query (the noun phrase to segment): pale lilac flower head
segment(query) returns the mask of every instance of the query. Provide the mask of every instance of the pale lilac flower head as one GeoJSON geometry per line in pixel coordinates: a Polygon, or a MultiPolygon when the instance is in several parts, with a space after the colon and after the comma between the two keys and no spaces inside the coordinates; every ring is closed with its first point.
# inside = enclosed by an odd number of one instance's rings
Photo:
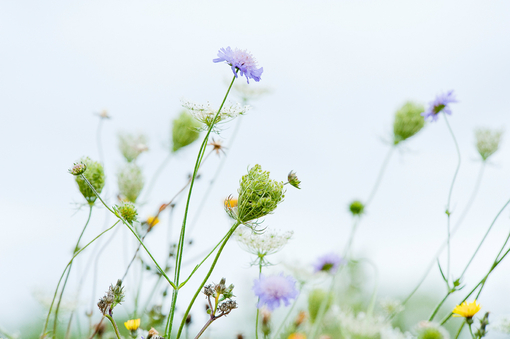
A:
{"type": "Polygon", "coordinates": [[[230,65],[233,72],[237,78],[237,70],[239,70],[241,76],[246,76],[248,84],[250,78],[254,80],[259,83],[261,75],[263,71],[263,67],[258,68],[255,60],[251,54],[246,51],[241,50],[237,49],[233,50],[229,47],[225,48],[221,48],[218,53],[218,58],[212,60],[216,63],[225,61],[226,63],[230,65]]]}
{"type": "Polygon", "coordinates": [[[267,276],[261,275],[260,278],[254,281],[253,291],[260,299],[257,307],[260,308],[265,305],[272,311],[279,306],[282,301],[286,307],[290,304],[290,300],[296,298],[298,294],[298,291],[296,287],[296,280],[290,276],[284,276],[282,272],[280,275],[267,276]]]}
{"type": "Polygon", "coordinates": [[[458,102],[454,95],[453,90],[451,90],[445,93],[438,94],[435,99],[429,103],[429,107],[426,111],[420,114],[426,119],[430,117],[432,122],[437,120],[439,112],[443,112],[446,114],[451,115],[451,110],[449,106],[450,103],[454,103],[458,102]]]}
{"type": "Polygon", "coordinates": [[[334,273],[339,267],[343,262],[343,259],[338,255],[332,252],[324,255],[318,258],[316,262],[314,264],[314,271],[317,272],[322,272],[320,271],[334,273]]]}

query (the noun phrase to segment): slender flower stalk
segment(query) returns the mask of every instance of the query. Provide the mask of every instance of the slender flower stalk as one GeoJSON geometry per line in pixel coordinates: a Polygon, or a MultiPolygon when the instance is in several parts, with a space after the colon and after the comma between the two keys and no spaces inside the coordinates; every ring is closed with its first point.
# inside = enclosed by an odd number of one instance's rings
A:
{"type": "Polygon", "coordinates": [[[383,177],[390,160],[396,146],[392,145],[388,151],[379,171],[376,181],[372,189],[368,198],[364,204],[365,209],[370,203],[371,203],[378,189],[383,177]]]}
{"type": "Polygon", "coordinates": [[[106,314],[107,315],[104,315],[111,323],[114,329],[115,333],[117,337],[117,339],[122,339],[121,335],[120,334],[117,326],[114,320],[110,315],[106,314]]]}

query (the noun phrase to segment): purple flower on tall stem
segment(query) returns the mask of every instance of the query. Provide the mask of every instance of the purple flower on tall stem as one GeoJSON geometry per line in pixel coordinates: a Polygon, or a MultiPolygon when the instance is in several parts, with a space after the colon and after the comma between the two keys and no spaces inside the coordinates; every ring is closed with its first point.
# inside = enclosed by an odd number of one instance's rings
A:
{"type": "Polygon", "coordinates": [[[265,305],[272,311],[279,306],[282,301],[286,307],[289,305],[291,300],[297,297],[298,293],[296,286],[296,280],[290,276],[284,276],[282,272],[280,275],[266,276],[260,274],[260,278],[255,280],[254,283],[253,290],[256,296],[260,298],[257,307],[260,308],[265,305]]]}
{"type": "Polygon", "coordinates": [[[238,76],[236,71],[239,71],[241,76],[246,76],[248,84],[250,78],[254,80],[259,83],[261,75],[263,71],[263,67],[259,68],[256,67],[257,65],[255,60],[251,54],[245,50],[241,50],[237,49],[233,50],[229,47],[225,48],[221,48],[218,52],[218,58],[212,60],[216,63],[225,61],[226,63],[230,65],[233,72],[237,79],[238,76]]]}
{"type": "Polygon", "coordinates": [[[323,271],[324,272],[329,272],[334,273],[339,267],[343,262],[343,259],[338,255],[334,253],[328,253],[318,258],[314,265],[314,271],[317,272],[323,271]]]}
{"type": "Polygon", "coordinates": [[[420,114],[426,119],[430,117],[432,122],[437,120],[439,112],[443,112],[446,114],[451,115],[452,111],[448,105],[451,103],[455,103],[458,102],[454,95],[453,90],[451,90],[445,93],[438,94],[435,99],[429,103],[429,107],[426,111],[420,114]]]}

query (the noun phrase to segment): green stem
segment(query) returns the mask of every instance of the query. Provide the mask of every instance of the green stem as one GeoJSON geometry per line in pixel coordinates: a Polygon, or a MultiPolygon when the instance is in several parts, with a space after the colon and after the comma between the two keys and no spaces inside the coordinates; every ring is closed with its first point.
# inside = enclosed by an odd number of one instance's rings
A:
{"type": "MultiPolygon", "coordinates": [[[[68,269],[66,277],[63,284],[62,288],[55,310],[54,322],[53,327],[53,332],[56,337],[57,326],[58,320],[58,314],[60,307],[60,306],[62,299],[72,267],[72,263],[68,269]]],[[[90,221],[92,212],[93,206],[92,204],[89,204],[89,211],[88,215],[87,220],[81,232],[73,251],[73,256],[79,248],[79,244],[84,233],[90,221]]],[[[53,305],[53,300],[52,303],[53,305]]]]}
{"type": "Polygon", "coordinates": [[[380,169],[378,176],[370,194],[369,197],[365,203],[365,207],[366,207],[370,204],[374,197],[382,180],[384,174],[392,154],[395,148],[393,144],[387,153],[387,154],[380,169]]]}
{"type": "Polygon", "coordinates": [[[116,335],[118,339],[119,339],[123,338],[121,337],[117,326],[114,320],[110,315],[106,314],[105,317],[107,317],[110,321],[111,322],[114,329],[116,335]]]}
{"type": "Polygon", "coordinates": [[[470,333],[472,337],[472,339],[475,339],[475,337],[472,331],[472,324],[468,324],[469,326],[470,333]]]}
{"type": "Polygon", "coordinates": [[[446,300],[451,293],[450,290],[446,295],[436,307],[429,318],[430,319],[427,321],[431,322],[434,318],[437,313],[442,305],[443,305],[446,300]]]}
{"type": "Polygon", "coordinates": [[[49,320],[53,305],[53,301],[54,301],[60,285],[65,273],[70,265],[71,265],[75,257],[77,256],[96,240],[104,234],[116,226],[119,222],[118,220],[114,225],[104,231],[97,236],[86,245],[77,252],[75,254],[65,268],[60,278],[55,291],[54,294],[53,300],[50,306],[41,337],[42,338],[45,336],[49,320]]]}
{"type": "Polygon", "coordinates": [[[466,321],[462,322],[461,326],[460,326],[458,331],[455,337],[455,339],[458,339],[459,336],[462,331],[463,328],[465,324],[465,322],[466,321]]]}
{"type": "Polygon", "coordinates": [[[300,284],[300,286],[298,289],[299,292],[297,297],[294,300],[291,307],[287,313],[284,319],[281,323],[279,327],[273,336],[273,339],[277,339],[277,337],[279,333],[283,328],[287,321],[290,315],[294,309],[297,303],[297,301],[299,297],[301,294],[302,286],[304,285],[300,284]]]}
{"type": "Polygon", "coordinates": [[[124,225],[128,227],[128,228],[133,234],[141,245],[145,250],[152,260],[160,272],[165,278],[170,285],[175,289],[176,285],[171,281],[152,255],[138,235],[133,229],[129,223],[128,223],[119,215],[108,206],[99,195],[93,186],[83,174],[81,176],[88,185],[96,195],[103,205],[113,214],[122,221],[124,225]]]}
{"type": "MultiPolygon", "coordinates": [[[[258,331],[259,317],[260,311],[259,307],[260,297],[258,297],[257,306],[255,330],[255,335],[256,339],[258,339],[258,331]]],[[[262,270],[262,261],[260,258],[259,263],[259,279],[260,281],[262,270]]]]}
{"type": "MultiPolygon", "coordinates": [[[[233,78],[222,102],[209,128],[200,148],[193,173],[190,185],[182,224],[177,249],[174,276],[175,285],[179,285],[179,282],[185,236],[187,217],[194,184],[198,170],[205,153],[205,149],[207,145],[209,136],[220,113],[223,107],[237,75],[237,73],[233,78]]],[[[175,309],[178,293],[178,289],[174,288],[172,295],[172,300],[165,330],[165,336],[163,337],[170,338],[173,320],[175,313],[175,309]]]]}
{"type": "Polygon", "coordinates": [[[217,254],[209,270],[196,292],[189,304],[187,309],[183,317],[177,334],[176,339],[179,339],[181,335],[187,317],[196,299],[201,292],[203,288],[213,271],[222,252],[224,248],[228,241],[235,231],[240,224],[238,220],[231,228],[227,234],[224,241],[219,249],[217,254]]]}
{"type": "Polygon", "coordinates": [[[135,306],[133,319],[135,319],[137,318],[138,310],[138,306],[140,294],[142,288],[143,282],[143,274],[145,269],[142,263],[141,267],[139,284],[138,285],[138,290],[135,299],[135,306]]]}
{"type": "MultiPolygon", "coordinates": [[[[329,298],[334,288],[336,274],[332,276],[331,284],[329,289],[328,292],[325,297],[321,302],[314,324],[311,330],[310,329],[310,334],[309,338],[311,339],[315,339],[316,338],[323,318],[326,312],[327,307],[330,301],[330,299],[329,298]]],[[[340,271],[343,266],[338,270],[340,271]]]]}

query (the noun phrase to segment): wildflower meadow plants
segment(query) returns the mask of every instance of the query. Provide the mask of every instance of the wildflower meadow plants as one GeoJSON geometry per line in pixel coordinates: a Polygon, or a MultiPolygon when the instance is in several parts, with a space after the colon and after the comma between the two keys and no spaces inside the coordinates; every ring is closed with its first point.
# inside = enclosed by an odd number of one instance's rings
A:
{"type": "MultiPolygon", "coordinates": [[[[183,109],[172,123],[168,154],[152,177],[147,180],[139,160],[149,149],[146,135],[119,134],[119,148],[124,160],[117,172],[117,204],[111,204],[103,189],[106,181],[103,154],[99,143],[99,162],[84,156],[69,169],[88,208],[88,217],[74,246],[74,250],[57,283],[42,326],[40,338],[177,338],[190,338],[190,324],[197,319],[190,314],[199,297],[205,299],[207,319],[192,336],[197,339],[205,334],[214,337],[208,330],[233,312],[248,310],[253,317],[241,333],[228,332],[230,338],[298,339],[351,339],[402,339],[406,338],[447,339],[451,336],[459,337],[466,323],[472,339],[480,339],[488,334],[489,312],[480,317],[482,306],[478,301],[489,277],[509,252],[510,232],[487,271],[467,294],[460,295],[467,285],[464,276],[498,218],[509,204],[510,199],[501,207],[460,275],[454,277],[451,262],[451,239],[460,227],[477,195],[485,165],[498,150],[502,137],[501,130],[477,129],[475,145],[481,162],[481,168],[468,203],[458,215],[450,210],[452,195],[461,163],[459,146],[447,118],[455,110],[450,105],[458,102],[453,91],[438,95],[427,107],[409,100],[396,111],[388,150],[372,188],[365,198],[355,197],[345,209],[350,212],[352,224],[345,248],[325,249],[321,256],[310,259],[306,267],[293,270],[283,264],[276,274],[269,271],[270,267],[281,265],[271,257],[294,240],[294,231],[278,231],[263,224],[264,218],[276,212],[289,190],[305,194],[306,183],[302,186],[296,172],[290,171],[285,181],[276,179],[261,165],[247,166],[246,173],[240,179],[237,194],[226,198],[223,207],[230,223],[227,231],[211,231],[211,248],[194,262],[194,268],[186,274],[183,269],[188,236],[194,225],[189,208],[196,204],[195,214],[199,214],[208,200],[209,188],[198,202],[193,193],[202,166],[213,153],[223,158],[215,175],[219,173],[233,141],[227,146],[211,136],[221,133],[221,125],[237,121],[248,112],[250,100],[267,92],[247,89],[251,81],[260,82],[264,70],[247,51],[227,47],[220,49],[213,63],[225,63],[230,66],[233,76],[219,107],[182,100],[183,109]],[[394,151],[424,129],[427,119],[434,123],[429,128],[437,128],[441,117],[445,122],[457,150],[457,163],[445,202],[445,222],[444,243],[431,257],[431,264],[424,268],[424,275],[416,280],[416,286],[400,299],[378,298],[378,282],[370,293],[361,293],[353,271],[361,265],[369,265],[377,273],[378,269],[370,260],[356,257],[352,250],[356,235],[372,205],[394,151]],[[97,262],[103,249],[110,244],[111,239],[100,245],[97,240],[121,227],[125,227],[137,242],[136,249],[128,254],[122,276],[101,296],[96,294],[96,279],[92,281],[95,300],[91,309],[87,310],[88,326],[78,326],[76,307],[70,314],[62,314],[62,303],[74,264],[93,243],[97,249],[91,257],[97,262]],[[148,199],[167,163],[176,153],[187,151],[197,141],[201,143],[189,179],[162,204],[154,206],[148,199]],[[430,311],[430,317],[408,328],[396,327],[394,321],[399,314],[412,311],[407,304],[435,265],[445,285],[445,294],[430,311]],[[258,276],[250,286],[227,285],[227,277],[215,282],[210,280],[226,246],[233,238],[252,258],[250,264],[258,269],[258,276]],[[166,227],[160,220],[166,210],[172,213],[177,203],[183,203],[184,212],[177,239],[173,239],[166,250],[166,260],[159,260],[145,240],[154,229],[166,227]],[[93,236],[86,233],[93,211],[103,207],[116,219],[101,232],[93,236]],[[236,80],[239,76],[247,78],[241,89],[242,103],[226,103],[236,80]],[[241,291],[252,294],[253,304],[240,304],[235,294],[241,291]],[[454,318],[462,318],[456,333],[449,333],[443,326],[454,318]],[[346,302],[356,293],[370,296],[357,304],[346,302]],[[144,271],[153,276],[152,285],[142,287],[144,271]],[[452,309],[444,309],[446,300],[455,297],[458,305],[452,309]],[[141,270],[139,283],[129,279],[136,267],[141,270]],[[154,209],[150,216],[140,214],[141,206],[154,209]],[[118,305],[128,306],[128,317],[118,311],[118,305]],[[184,288],[188,291],[185,308],[178,308],[182,303],[184,288]],[[299,300],[306,305],[306,310],[296,310],[299,300]],[[351,289],[346,291],[342,284],[349,279],[351,289]],[[440,254],[446,249],[446,260],[440,261],[440,254]],[[274,312],[281,312],[282,317],[271,317],[274,312]]],[[[104,111],[99,115],[100,125],[110,116],[104,111]]],[[[81,269],[84,276],[88,270],[80,266],[72,271],[81,269]]],[[[0,334],[8,338],[13,337],[0,329],[0,334]]]]}

